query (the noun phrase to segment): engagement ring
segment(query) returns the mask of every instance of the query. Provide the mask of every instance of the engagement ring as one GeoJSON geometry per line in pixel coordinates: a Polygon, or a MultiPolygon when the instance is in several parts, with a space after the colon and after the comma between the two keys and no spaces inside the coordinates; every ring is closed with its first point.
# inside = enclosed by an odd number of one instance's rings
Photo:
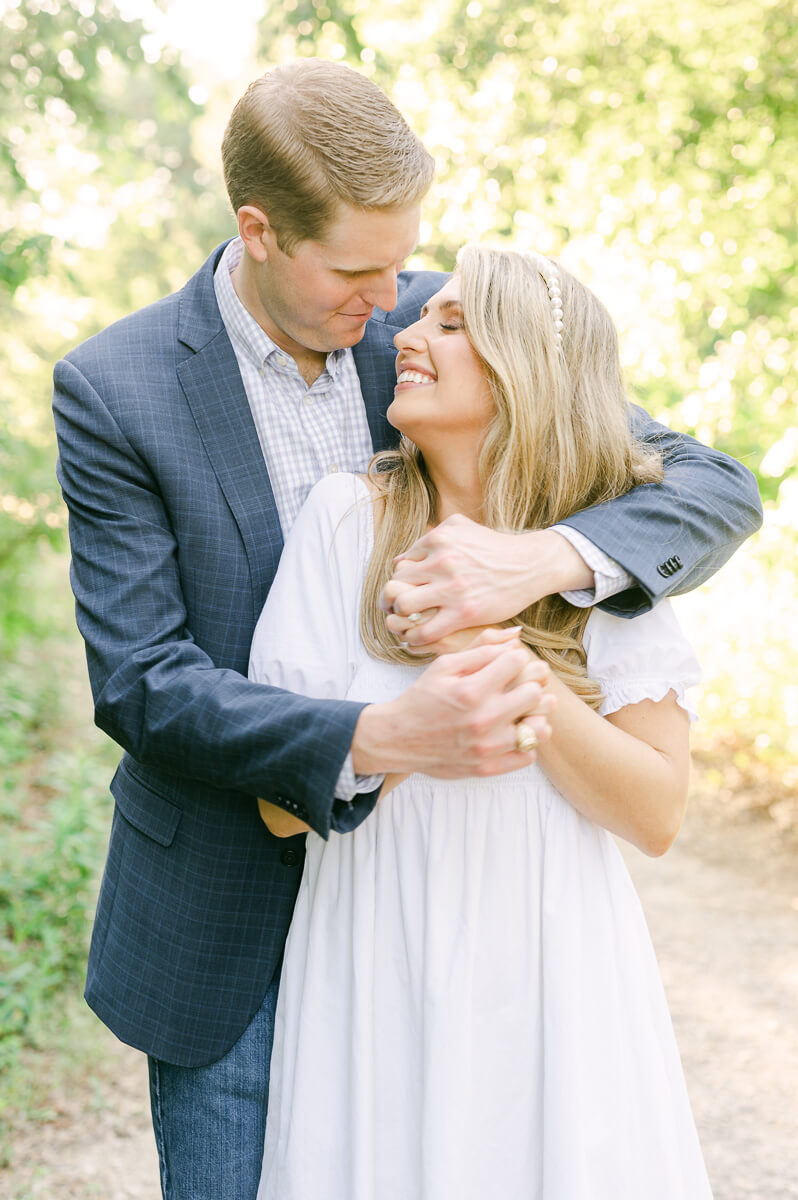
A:
{"type": "Polygon", "coordinates": [[[538,742],[537,736],[532,728],[521,721],[516,728],[516,746],[518,751],[522,753],[529,753],[537,746],[538,742]]]}

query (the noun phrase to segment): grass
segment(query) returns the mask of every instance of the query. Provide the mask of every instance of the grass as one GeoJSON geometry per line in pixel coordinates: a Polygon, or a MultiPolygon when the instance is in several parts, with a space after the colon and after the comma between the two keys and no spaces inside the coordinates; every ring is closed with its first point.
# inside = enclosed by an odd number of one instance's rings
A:
{"type": "Polygon", "coordinates": [[[2,632],[2,688],[0,692],[0,1088],[0,1165],[7,1156],[10,1129],[18,1119],[41,1120],[47,1117],[46,1091],[36,1085],[38,1064],[58,1053],[65,1070],[80,1022],[75,1012],[84,973],[88,933],[112,808],[107,786],[118,752],[93,728],[83,658],[72,625],[71,605],[64,587],[65,559],[44,548],[40,556],[16,582],[15,594],[8,595],[2,632]]]}

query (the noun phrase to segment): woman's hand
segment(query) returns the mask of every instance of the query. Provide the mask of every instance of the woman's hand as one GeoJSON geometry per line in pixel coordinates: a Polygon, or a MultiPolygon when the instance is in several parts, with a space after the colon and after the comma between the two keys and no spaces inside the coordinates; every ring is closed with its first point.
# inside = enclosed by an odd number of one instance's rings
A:
{"type": "MultiPolygon", "coordinates": [[[[416,651],[422,655],[432,654],[436,657],[469,648],[484,631],[495,627],[487,625],[476,626],[453,632],[434,642],[416,648],[409,644],[406,636],[408,632],[423,624],[435,614],[438,610],[427,610],[419,621],[412,621],[395,613],[389,614],[386,619],[387,628],[396,636],[398,642],[407,648],[410,653],[416,651]]],[[[395,588],[397,593],[402,589],[394,584],[388,584],[385,592],[392,595],[395,588]]]]}
{"type": "MultiPolygon", "coordinates": [[[[547,718],[556,708],[556,698],[550,689],[551,681],[550,668],[529,647],[523,646],[530,660],[521,672],[520,681],[526,683],[537,683],[543,690],[542,700],[533,712],[522,718],[525,725],[534,731],[539,743],[550,739],[551,731],[547,718]]],[[[520,636],[519,626],[498,628],[494,626],[477,626],[449,634],[438,641],[418,649],[418,653],[433,654],[437,657],[453,653],[475,646],[511,640],[520,636]]],[[[402,642],[407,631],[423,623],[426,617],[416,623],[394,614],[390,614],[385,621],[389,629],[402,642]]],[[[407,646],[411,653],[413,647],[407,646]]]]}
{"type": "Polygon", "coordinates": [[[271,833],[275,836],[283,838],[310,831],[310,826],[278,806],[261,798],[257,800],[260,817],[271,833]]]}

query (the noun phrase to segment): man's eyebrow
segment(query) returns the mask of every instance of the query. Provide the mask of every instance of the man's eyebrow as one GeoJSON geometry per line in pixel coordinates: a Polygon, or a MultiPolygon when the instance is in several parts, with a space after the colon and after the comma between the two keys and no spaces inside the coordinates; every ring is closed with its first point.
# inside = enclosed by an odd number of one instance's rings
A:
{"type": "MultiPolygon", "coordinates": [[[[373,265],[362,267],[355,267],[333,266],[330,268],[338,273],[351,274],[367,274],[378,273],[388,269],[391,264],[384,264],[380,265],[373,265]]],[[[418,246],[414,246],[413,250],[408,253],[402,261],[404,262],[415,252],[418,246]]]]}
{"type": "MultiPolygon", "coordinates": [[[[441,310],[449,310],[456,309],[460,310],[462,306],[460,301],[454,300],[446,300],[435,303],[441,310]]],[[[425,316],[429,311],[429,304],[425,303],[420,311],[420,316],[425,316]]]]}

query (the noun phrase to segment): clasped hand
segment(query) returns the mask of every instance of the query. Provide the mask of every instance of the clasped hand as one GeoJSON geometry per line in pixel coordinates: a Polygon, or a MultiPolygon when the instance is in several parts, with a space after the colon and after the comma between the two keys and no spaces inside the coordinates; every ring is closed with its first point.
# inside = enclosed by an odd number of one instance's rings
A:
{"type": "Polygon", "coordinates": [[[444,653],[452,635],[468,629],[495,625],[509,620],[546,595],[565,590],[593,586],[593,576],[582,559],[564,537],[552,530],[528,531],[518,534],[504,533],[482,526],[462,515],[452,515],[420,539],[407,552],[396,557],[394,574],[380,597],[383,610],[391,614],[388,626],[412,649],[444,653]],[[420,614],[423,619],[401,626],[393,617],[406,619],[412,614],[420,614]]]}

